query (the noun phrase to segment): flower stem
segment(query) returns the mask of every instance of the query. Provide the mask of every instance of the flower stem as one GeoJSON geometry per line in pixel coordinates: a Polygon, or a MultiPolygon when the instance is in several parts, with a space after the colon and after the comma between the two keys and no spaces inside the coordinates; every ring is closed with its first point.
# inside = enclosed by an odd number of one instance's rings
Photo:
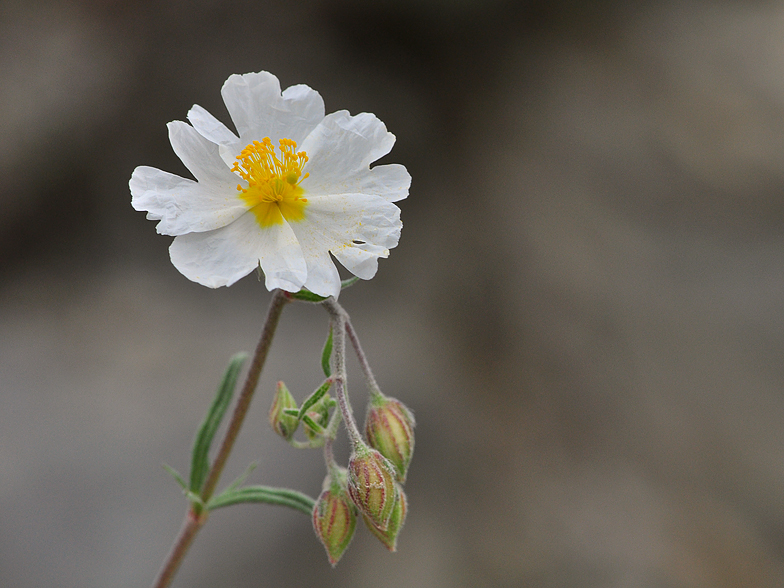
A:
{"type": "Polygon", "coordinates": [[[170,552],[160,573],[153,586],[157,588],[162,588],[169,586],[180,565],[192,543],[196,535],[207,519],[207,511],[202,512],[201,515],[197,515],[191,506],[186,514],[181,530],[170,552]]]}
{"type": "Polygon", "coordinates": [[[260,339],[238,400],[218,454],[215,459],[205,482],[201,495],[202,500],[206,503],[211,497],[219,480],[220,476],[238,435],[249,407],[268,353],[282,310],[291,299],[287,293],[281,290],[275,290],[270,303],[260,339]]]}
{"type": "MultiPolygon", "coordinates": [[[[289,294],[280,290],[275,290],[272,297],[259,341],[231,419],[220,448],[208,474],[200,496],[204,505],[208,502],[214,491],[246,415],[272,342],[273,337],[283,309],[291,299],[289,294]]],[[[188,511],[179,534],[152,588],[164,588],[169,586],[196,535],[207,519],[207,513],[194,503],[188,511]]]]}
{"type": "Polygon", "coordinates": [[[346,342],[346,328],[348,321],[348,314],[333,298],[329,298],[322,303],[333,320],[333,347],[335,368],[334,379],[337,398],[346,427],[352,449],[364,444],[348,400],[346,385],[346,360],[345,356],[346,342]]]}
{"type": "Polygon", "coordinates": [[[372,394],[382,394],[373,374],[366,356],[362,348],[358,337],[347,315],[346,320],[346,332],[357,356],[360,366],[365,376],[368,387],[372,394]]]}
{"type": "Polygon", "coordinates": [[[338,473],[338,466],[335,460],[333,450],[333,443],[337,436],[339,425],[342,419],[342,409],[334,411],[326,428],[325,433],[324,456],[328,472],[334,478],[338,473]]]}

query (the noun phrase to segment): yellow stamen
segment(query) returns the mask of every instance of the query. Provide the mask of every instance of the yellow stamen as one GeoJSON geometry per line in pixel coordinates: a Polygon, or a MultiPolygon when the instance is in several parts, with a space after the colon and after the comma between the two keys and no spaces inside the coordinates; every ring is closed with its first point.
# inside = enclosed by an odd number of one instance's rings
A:
{"type": "Polygon", "coordinates": [[[308,158],[304,151],[296,152],[296,142],[288,139],[280,139],[280,159],[276,154],[270,138],[266,137],[260,142],[255,140],[241,152],[231,170],[248,182],[248,187],[237,186],[241,199],[249,205],[260,226],[265,227],[283,223],[284,219],[289,222],[297,222],[303,220],[305,216],[304,210],[307,204],[307,199],[303,197],[304,191],[299,185],[309,174],[302,174],[302,169],[308,158]]]}

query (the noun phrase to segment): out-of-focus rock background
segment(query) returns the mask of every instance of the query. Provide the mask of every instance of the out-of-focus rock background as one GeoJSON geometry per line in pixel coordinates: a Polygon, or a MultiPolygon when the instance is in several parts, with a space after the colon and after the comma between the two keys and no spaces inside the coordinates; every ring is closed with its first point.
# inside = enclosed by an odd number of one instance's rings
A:
{"type": "MultiPolygon", "coordinates": [[[[418,415],[417,450],[407,484],[411,515],[393,556],[362,529],[336,570],[331,570],[305,516],[278,508],[246,505],[214,513],[174,583],[181,587],[324,586],[716,588],[784,586],[784,5],[780,2],[674,2],[332,1],[133,2],[5,0],[0,6],[0,576],[3,586],[125,587],[149,585],[178,529],[186,505],[160,462],[187,472],[189,444],[230,355],[254,348],[268,295],[252,275],[230,289],[212,291],[186,281],[167,261],[168,240],[131,207],[127,181],[137,164],[188,174],[168,145],[165,124],[198,103],[228,122],[218,89],[229,74],[269,69],[286,85],[305,83],[322,92],[328,110],[374,111],[399,138],[389,160],[406,164],[414,179],[411,195],[402,205],[405,227],[400,244],[373,280],[343,294],[384,390],[408,403],[418,415]]],[[[252,481],[318,492],[323,474],[320,452],[297,452],[275,438],[265,420],[275,380],[284,379],[300,398],[319,381],[318,355],[327,324],[320,308],[287,308],[261,387],[225,479],[258,460],[252,481]]],[[[352,364],[353,397],[361,403],[361,378],[352,364]]]]}

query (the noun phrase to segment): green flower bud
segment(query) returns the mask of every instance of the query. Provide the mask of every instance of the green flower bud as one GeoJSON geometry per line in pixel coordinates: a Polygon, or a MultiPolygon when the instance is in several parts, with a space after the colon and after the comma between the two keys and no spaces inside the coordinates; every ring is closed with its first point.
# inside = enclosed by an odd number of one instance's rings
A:
{"type": "Polygon", "coordinates": [[[407,510],[407,501],[406,496],[401,486],[397,484],[398,497],[394,507],[386,530],[383,531],[374,526],[372,522],[367,517],[363,515],[364,522],[369,530],[386,546],[389,551],[396,552],[396,543],[397,537],[405,521],[407,510]]]}
{"type": "Polygon", "coordinates": [[[381,453],[363,444],[356,448],[349,461],[347,479],[349,496],[365,516],[380,530],[386,530],[391,515],[396,501],[395,472],[394,467],[381,453]]]}
{"type": "MultiPolygon", "coordinates": [[[[329,412],[328,405],[330,398],[330,396],[327,392],[317,403],[310,407],[306,414],[317,424],[325,428],[329,420],[329,412]]],[[[306,435],[312,442],[322,436],[316,431],[315,431],[305,423],[304,426],[306,435]]]]}
{"type": "Polygon", "coordinates": [[[369,445],[380,452],[385,457],[392,462],[396,469],[398,481],[404,484],[414,448],[414,436],[413,431],[415,423],[412,413],[398,400],[386,397],[381,394],[374,394],[371,398],[366,417],[365,432],[369,445]]]}
{"type": "Polygon", "coordinates": [[[317,537],[325,547],[330,563],[334,567],[350,544],[356,525],[356,507],[349,499],[345,489],[345,473],[343,473],[343,480],[332,480],[330,476],[325,479],[324,489],[316,501],[312,515],[314,529],[317,537]]]}
{"type": "Polygon", "coordinates": [[[281,380],[277,385],[277,391],[268,415],[270,424],[275,432],[286,440],[290,440],[294,434],[298,426],[299,422],[295,416],[285,414],[284,409],[297,409],[296,402],[284,383],[281,380]]]}

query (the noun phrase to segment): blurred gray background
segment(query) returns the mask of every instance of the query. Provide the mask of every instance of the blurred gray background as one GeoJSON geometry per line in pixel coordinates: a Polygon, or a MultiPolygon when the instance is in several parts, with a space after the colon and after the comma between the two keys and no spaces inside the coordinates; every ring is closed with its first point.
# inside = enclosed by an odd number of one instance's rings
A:
{"type": "MultiPolygon", "coordinates": [[[[409,404],[418,416],[417,447],[407,486],[411,511],[396,554],[389,554],[362,528],[336,570],[331,569],[305,515],[255,504],[216,511],[199,536],[174,585],[181,587],[621,587],[668,588],[781,587],[784,578],[784,3],[443,0],[202,1],[138,2],[1,0],[0,22],[0,582],[4,587],[102,587],[149,586],[178,530],[186,504],[161,462],[186,472],[191,440],[231,354],[254,348],[269,295],[254,276],[215,292],[186,280],[168,263],[168,240],[131,207],[127,182],[135,165],[148,165],[188,175],[168,145],[165,124],[198,103],[229,124],[219,91],[229,74],[271,70],[285,86],[304,82],[322,93],[328,110],[374,111],[399,138],[387,162],[405,163],[413,177],[411,196],[402,203],[402,241],[372,280],[342,295],[385,391],[409,404]]],[[[288,485],[316,495],[324,473],[321,453],[295,451],[274,436],[265,421],[276,379],[283,379],[300,399],[317,385],[326,314],[300,304],[286,309],[260,388],[224,481],[258,460],[252,483],[288,485]]],[[[349,375],[360,418],[364,409],[361,377],[354,362],[349,375]]]]}

